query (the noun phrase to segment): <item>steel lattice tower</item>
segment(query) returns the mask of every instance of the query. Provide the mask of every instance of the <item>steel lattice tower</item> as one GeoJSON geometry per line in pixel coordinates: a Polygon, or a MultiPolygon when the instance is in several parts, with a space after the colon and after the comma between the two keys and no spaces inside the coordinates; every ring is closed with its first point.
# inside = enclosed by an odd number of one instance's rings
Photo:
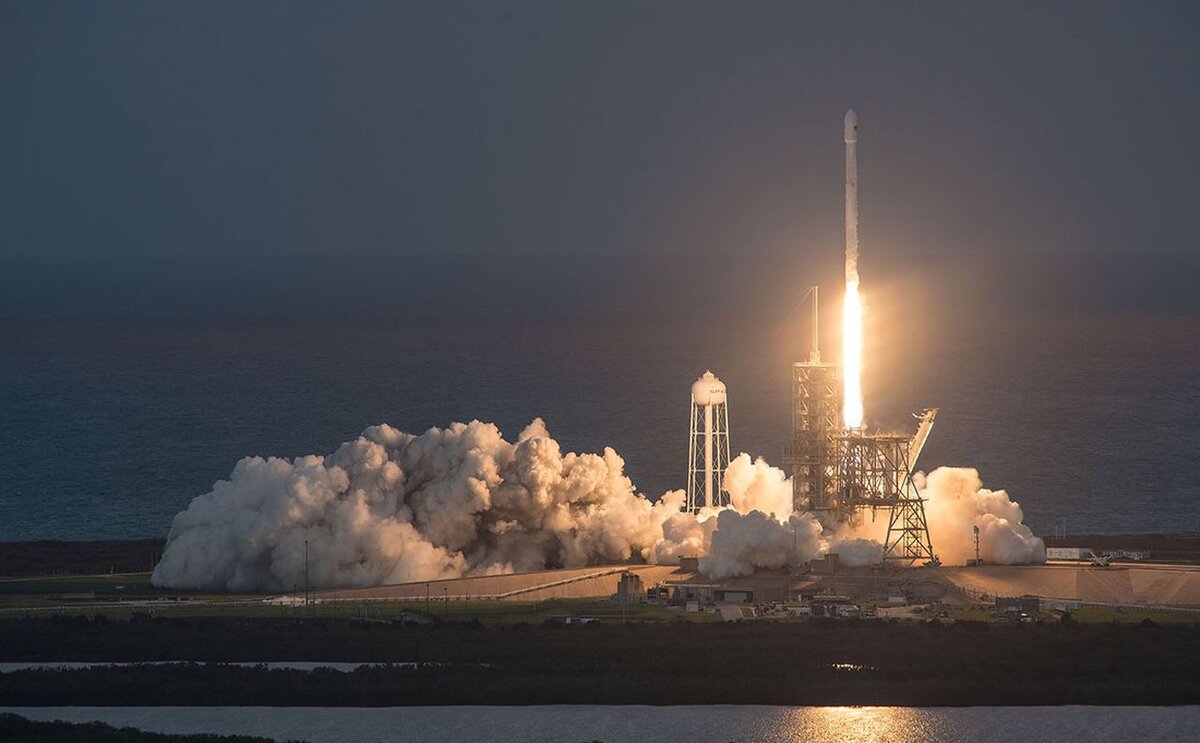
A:
{"type": "Polygon", "coordinates": [[[940,561],[933,551],[922,500],[912,482],[910,473],[906,495],[898,500],[891,510],[888,531],[884,546],[883,559],[884,565],[890,560],[908,562],[923,560],[930,565],[939,565],[940,561]]]}
{"type": "Polygon", "coordinates": [[[689,470],[687,495],[685,510],[694,513],[705,507],[729,506],[729,493],[723,489],[723,478],[730,461],[729,423],[727,390],[725,384],[709,370],[692,384],[691,399],[691,418],[689,442],[689,470]]]}

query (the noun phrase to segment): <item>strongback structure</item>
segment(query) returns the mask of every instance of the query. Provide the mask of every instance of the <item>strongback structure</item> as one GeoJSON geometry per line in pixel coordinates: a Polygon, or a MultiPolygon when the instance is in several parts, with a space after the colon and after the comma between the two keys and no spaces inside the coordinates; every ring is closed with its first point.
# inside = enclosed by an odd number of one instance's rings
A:
{"type": "Polygon", "coordinates": [[[691,418],[689,442],[689,475],[685,510],[694,513],[705,507],[729,506],[729,496],[723,487],[723,478],[730,461],[729,423],[727,390],[723,382],[710,371],[706,371],[691,387],[691,418]]]}

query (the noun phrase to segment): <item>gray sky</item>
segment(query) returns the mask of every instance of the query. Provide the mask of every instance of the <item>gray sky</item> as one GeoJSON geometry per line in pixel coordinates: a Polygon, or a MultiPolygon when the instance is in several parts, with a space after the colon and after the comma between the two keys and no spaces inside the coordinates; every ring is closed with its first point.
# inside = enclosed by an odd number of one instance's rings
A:
{"type": "Polygon", "coordinates": [[[0,85],[7,103],[0,138],[0,256],[38,256],[527,253],[565,256],[604,253],[734,253],[751,256],[837,247],[841,228],[841,115],[849,105],[860,110],[863,253],[989,255],[1007,252],[1194,252],[1200,52],[1194,38],[1200,15],[1191,2],[802,3],[502,3],[60,2],[9,0],[0,7],[0,85]]]}

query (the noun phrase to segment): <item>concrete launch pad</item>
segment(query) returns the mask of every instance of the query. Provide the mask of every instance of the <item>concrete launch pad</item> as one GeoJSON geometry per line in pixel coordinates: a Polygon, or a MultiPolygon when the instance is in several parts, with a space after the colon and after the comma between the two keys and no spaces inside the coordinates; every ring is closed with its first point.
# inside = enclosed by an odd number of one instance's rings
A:
{"type": "Polygon", "coordinates": [[[973,591],[1002,596],[1036,595],[1041,597],[1090,603],[1193,607],[1200,607],[1200,565],[1139,564],[1135,565],[1120,564],[1104,568],[1068,563],[1051,563],[1045,565],[1017,566],[945,567],[938,572],[950,582],[973,591]]]}
{"type": "Polygon", "coordinates": [[[678,566],[628,565],[610,565],[580,568],[573,568],[445,580],[425,581],[356,589],[323,590],[312,594],[320,601],[374,601],[403,599],[460,600],[488,599],[526,601],[541,601],[549,599],[606,597],[615,595],[622,573],[633,572],[639,575],[646,586],[656,585],[678,570],[678,566]]]}
{"type": "Polygon", "coordinates": [[[1156,607],[1200,607],[1200,565],[1124,564],[1104,568],[1072,563],[1054,563],[1043,565],[884,569],[874,568],[842,568],[833,573],[812,572],[793,576],[789,571],[760,571],[755,576],[716,580],[672,566],[636,565],[612,565],[398,584],[367,588],[318,591],[313,594],[319,601],[465,600],[541,601],[551,599],[607,598],[615,594],[623,572],[637,573],[645,586],[697,587],[735,592],[757,600],[782,601],[803,593],[830,593],[846,595],[871,604],[903,592],[912,602],[940,600],[956,603],[970,602],[971,598],[1028,595],[1067,602],[1156,607]]]}

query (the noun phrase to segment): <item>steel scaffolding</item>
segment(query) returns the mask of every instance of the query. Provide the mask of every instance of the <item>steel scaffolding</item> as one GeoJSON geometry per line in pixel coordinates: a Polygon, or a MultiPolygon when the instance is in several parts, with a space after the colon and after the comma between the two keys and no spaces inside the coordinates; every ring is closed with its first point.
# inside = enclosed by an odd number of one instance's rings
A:
{"type": "Polygon", "coordinates": [[[797,510],[814,512],[825,523],[859,524],[868,510],[873,520],[879,510],[887,511],[889,520],[882,561],[938,563],[930,539],[922,500],[912,480],[916,460],[932,426],[937,410],[926,411],[917,416],[920,423],[916,436],[865,433],[840,426],[840,369],[837,365],[808,362],[793,365],[793,435],[784,458],[792,466],[794,503],[797,510]]]}
{"type": "Polygon", "coordinates": [[[934,565],[938,564],[930,539],[923,502],[912,479],[912,439],[905,436],[848,431],[839,436],[838,471],[839,497],[834,509],[839,521],[856,523],[866,509],[870,509],[873,519],[877,509],[886,509],[890,515],[882,560],[911,562],[921,560],[934,565]]]}
{"type": "Polygon", "coordinates": [[[837,452],[838,448],[836,438],[840,430],[841,406],[841,367],[836,364],[813,362],[802,362],[793,364],[792,386],[793,396],[792,416],[793,420],[793,437],[785,451],[784,462],[792,466],[793,497],[794,509],[804,511],[826,511],[832,508],[836,497],[837,452]]]}

